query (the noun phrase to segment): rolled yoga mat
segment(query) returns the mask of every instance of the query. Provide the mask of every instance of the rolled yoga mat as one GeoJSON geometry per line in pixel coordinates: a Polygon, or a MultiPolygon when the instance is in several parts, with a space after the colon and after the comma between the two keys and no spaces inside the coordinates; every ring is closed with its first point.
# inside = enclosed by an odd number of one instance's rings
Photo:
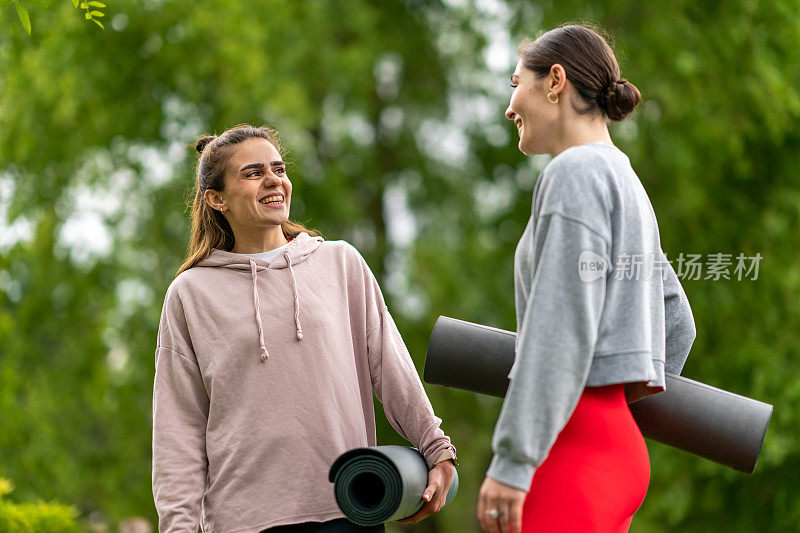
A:
{"type": "MultiPolygon", "coordinates": [[[[644,436],[651,439],[700,456],[749,474],[755,468],[774,406],[673,374],[666,373],[666,391],[643,398],[630,404],[631,411],[644,436]]],[[[516,333],[446,317],[440,316],[435,325],[429,343],[424,372],[424,380],[430,383],[504,398],[509,384],[508,375],[514,362],[516,333]]]]}
{"type": "MultiPolygon", "coordinates": [[[[428,483],[428,467],[422,454],[415,448],[391,445],[352,449],[339,456],[333,464],[329,473],[329,479],[334,485],[335,498],[340,509],[351,522],[363,526],[379,525],[388,521],[399,520],[414,515],[424,504],[422,496],[428,483]]],[[[447,494],[446,505],[452,501],[458,491],[458,476],[457,471],[447,494]]]]}

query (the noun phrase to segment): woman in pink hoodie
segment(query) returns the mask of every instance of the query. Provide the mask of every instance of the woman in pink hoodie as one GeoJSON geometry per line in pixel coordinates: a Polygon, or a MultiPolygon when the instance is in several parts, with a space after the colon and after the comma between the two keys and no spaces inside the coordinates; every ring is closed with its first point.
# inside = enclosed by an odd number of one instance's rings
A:
{"type": "Polygon", "coordinates": [[[153,490],[161,532],[196,532],[199,524],[205,533],[251,533],[286,530],[309,532],[371,531],[384,529],[357,527],[346,520],[337,506],[327,473],[334,460],[348,449],[376,445],[372,391],[383,404],[389,423],[422,452],[431,470],[423,508],[407,521],[415,522],[440,510],[454,474],[455,451],[435,416],[404,343],[386,307],[379,286],[362,256],[345,241],[325,241],[315,232],[289,220],[292,189],[275,130],[243,125],[196,141],[199,158],[188,256],[166,293],[157,339],[153,407],[153,490]]]}

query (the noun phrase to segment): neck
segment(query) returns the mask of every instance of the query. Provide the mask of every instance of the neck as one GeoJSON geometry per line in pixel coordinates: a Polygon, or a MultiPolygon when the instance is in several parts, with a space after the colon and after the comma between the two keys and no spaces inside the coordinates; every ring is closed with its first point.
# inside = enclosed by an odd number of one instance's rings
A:
{"type": "Polygon", "coordinates": [[[272,250],[288,243],[279,224],[275,226],[271,226],[265,230],[257,233],[246,233],[234,231],[235,243],[232,252],[237,253],[257,253],[272,250]]]}
{"type": "Polygon", "coordinates": [[[606,123],[602,115],[589,118],[582,116],[574,116],[564,117],[560,125],[560,135],[556,135],[553,144],[548,152],[554,156],[571,147],[593,142],[600,142],[613,145],[606,123]]]}

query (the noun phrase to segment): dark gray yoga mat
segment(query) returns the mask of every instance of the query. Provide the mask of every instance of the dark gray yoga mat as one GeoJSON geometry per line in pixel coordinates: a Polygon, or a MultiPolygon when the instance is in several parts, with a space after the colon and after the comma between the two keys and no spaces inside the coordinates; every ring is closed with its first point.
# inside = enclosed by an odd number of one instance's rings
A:
{"type": "MultiPolygon", "coordinates": [[[[752,473],[758,460],[772,412],[773,406],[667,372],[665,392],[646,397],[630,404],[631,411],[645,437],[703,457],[746,473],[752,473]]],[[[516,333],[446,317],[440,316],[434,327],[429,344],[424,372],[425,382],[504,398],[509,383],[508,374],[514,362],[516,333]]]]}
{"type": "MultiPolygon", "coordinates": [[[[428,467],[421,453],[415,448],[391,445],[352,449],[339,456],[331,467],[328,478],[334,485],[334,491],[337,504],[348,519],[357,525],[366,526],[378,525],[390,521],[399,520],[414,515],[423,505],[422,495],[428,483],[428,467]]],[[[457,471],[447,494],[446,505],[452,502],[458,490],[458,476],[457,471]]]]}

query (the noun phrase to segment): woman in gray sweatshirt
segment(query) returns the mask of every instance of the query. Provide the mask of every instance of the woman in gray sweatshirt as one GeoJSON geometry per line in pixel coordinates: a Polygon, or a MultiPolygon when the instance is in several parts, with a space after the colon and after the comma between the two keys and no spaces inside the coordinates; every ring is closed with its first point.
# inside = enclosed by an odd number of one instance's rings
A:
{"type": "Polygon", "coordinates": [[[665,369],[679,374],[695,336],[694,323],[686,297],[661,248],[657,222],[651,203],[627,156],[613,145],[606,122],[623,120],[641,99],[638,89],[622,77],[614,54],[604,39],[590,28],[572,25],[551,30],[532,42],[522,42],[512,81],[513,93],[505,116],[517,125],[520,149],[525,155],[548,154],[553,156],[535,185],[531,217],[515,253],[515,297],[517,317],[516,360],[510,374],[510,384],[493,437],[494,456],[479,495],[477,515],[485,532],[568,531],[618,532],[628,530],[632,517],[643,501],[649,481],[649,459],[643,439],[626,402],[665,390],[665,369]]]}

